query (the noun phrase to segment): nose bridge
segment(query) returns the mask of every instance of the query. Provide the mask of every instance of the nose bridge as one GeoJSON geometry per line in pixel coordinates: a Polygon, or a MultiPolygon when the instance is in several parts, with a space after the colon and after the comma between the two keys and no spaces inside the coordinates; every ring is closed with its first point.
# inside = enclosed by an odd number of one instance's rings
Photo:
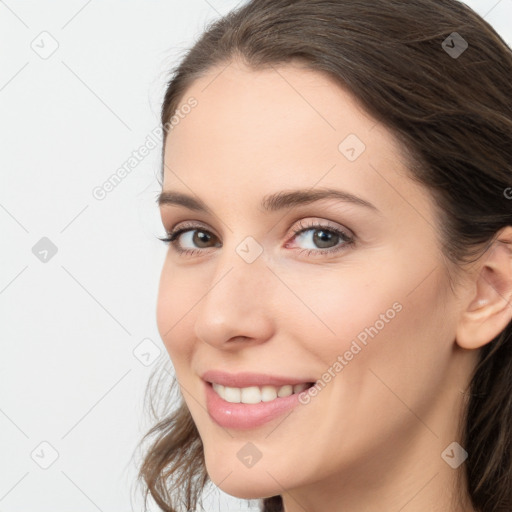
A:
{"type": "Polygon", "coordinates": [[[261,339],[268,336],[271,325],[271,310],[267,295],[269,290],[269,280],[270,272],[266,265],[263,255],[263,248],[253,237],[247,237],[240,242],[223,246],[214,263],[215,268],[212,272],[212,278],[203,298],[197,308],[195,324],[196,334],[202,340],[210,343],[221,344],[233,337],[245,337],[261,339]]]}
{"type": "Polygon", "coordinates": [[[245,302],[249,308],[251,301],[256,299],[256,295],[261,296],[266,283],[268,284],[269,271],[266,265],[263,245],[250,235],[241,239],[234,234],[223,247],[216,261],[216,266],[212,283],[213,287],[222,286],[218,291],[222,296],[229,292],[233,295],[233,298],[248,299],[239,305],[243,308],[245,302]]]}

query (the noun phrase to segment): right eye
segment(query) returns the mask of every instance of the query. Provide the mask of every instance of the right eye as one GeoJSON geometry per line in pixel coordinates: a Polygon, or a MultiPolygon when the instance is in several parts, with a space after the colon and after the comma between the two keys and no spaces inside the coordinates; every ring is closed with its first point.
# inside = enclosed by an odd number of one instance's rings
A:
{"type": "MultiPolygon", "coordinates": [[[[209,247],[208,245],[204,246],[213,240],[217,239],[217,237],[201,226],[195,225],[188,225],[171,231],[166,238],[158,238],[163,242],[170,245],[177,253],[191,255],[200,252],[204,249],[209,247]],[[187,243],[190,247],[186,247],[187,243]]],[[[213,245],[217,247],[221,246],[220,242],[213,245]]]]}

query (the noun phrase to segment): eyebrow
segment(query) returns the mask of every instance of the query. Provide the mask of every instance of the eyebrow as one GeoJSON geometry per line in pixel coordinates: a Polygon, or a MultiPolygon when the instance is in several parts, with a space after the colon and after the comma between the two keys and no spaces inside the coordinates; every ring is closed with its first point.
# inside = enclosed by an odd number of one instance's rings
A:
{"type": "MultiPolygon", "coordinates": [[[[272,212],[312,203],[324,199],[334,199],[366,207],[375,211],[379,212],[378,208],[368,201],[348,192],[329,188],[310,190],[308,189],[303,189],[279,192],[264,196],[260,204],[261,208],[265,211],[272,212]]],[[[169,205],[180,205],[194,211],[203,212],[209,214],[214,214],[201,199],[179,192],[169,190],[161,192],[157,199],[158,206],[169,205]]]]}

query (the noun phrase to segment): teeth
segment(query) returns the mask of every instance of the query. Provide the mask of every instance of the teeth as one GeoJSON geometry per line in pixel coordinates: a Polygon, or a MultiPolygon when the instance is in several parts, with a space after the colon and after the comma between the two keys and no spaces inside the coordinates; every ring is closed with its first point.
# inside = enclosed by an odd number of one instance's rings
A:
{"type": "Polygon", "coordinates": [[[265,402],[271,401],[279,397],[284,397],[299,393],[308,388],[308,384],[285,385],[278,388],[273,386],[264,386],[262,387],[254,386],[242,388],[224,386],[214,383],[212,385],[216,393],[223,399],[231,403],[236,403],[255,404],[262,401],[265,402]]]}
{"type": "Polygon", "coordinates": [[[291,395],[293,392],[293,386],[289,385],[284,385],[286,386],[282,386],[278,391],[278,397],[285,397],[291,395]]]}
{"type": "Polygon", "coordinates": [[[225,387],[224,392],[224,399],[229,402],[234,403],[240,403],[241,399],[241,389],[239,388],[235,388],[225,387]]]}
{"type": "Polygon", "coordinates": [[[261,400],[265,402],[273,400],[278,397],[277,396],[277,392],[275,387],[271,386],[263,386],[261,392],[261,400]]]}
{"type": "Polygon", "coordinates": [[[241,390],[241,396],[240,403],[253,404],[261,402],[261,392],[259,388],[255,386],[251,387],[243,388],[241,390]]]}
{"type": "Polygon", "coordinates": [[[305,383],[301,384],[298,384],[293,387],[293,393],[296,394],[297,394],[307,389],[308,389],[309,385],[305,383]]]}

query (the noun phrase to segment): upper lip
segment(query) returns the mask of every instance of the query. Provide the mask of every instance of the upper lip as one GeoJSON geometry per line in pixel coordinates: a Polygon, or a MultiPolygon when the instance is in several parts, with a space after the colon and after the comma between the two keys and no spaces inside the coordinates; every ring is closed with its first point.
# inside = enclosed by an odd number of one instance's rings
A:
{"type": "Polygon", "coordinates": [[[275,386],[293,385],[314,382],[314,380],[310,380],[291,377],[287,377],[267,374],[261,374],[249,372],[229,373],[218,370],[210,370],[203,373],[201,377],[204,381],[230,387],[237,387],[241,388],[255,386],[261,387],[266,385],[275,386]]]}

